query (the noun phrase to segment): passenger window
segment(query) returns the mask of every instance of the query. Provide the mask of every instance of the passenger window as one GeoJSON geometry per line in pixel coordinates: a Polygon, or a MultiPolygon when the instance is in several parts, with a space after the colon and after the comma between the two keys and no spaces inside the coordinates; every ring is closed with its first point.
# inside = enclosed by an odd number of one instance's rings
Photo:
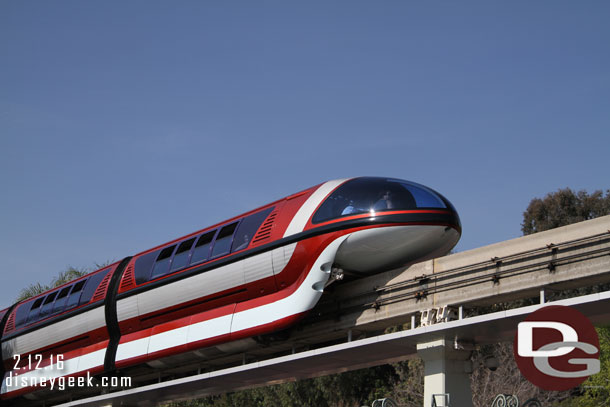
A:
{"type": "Polygon", "coordinates": [[[18,306],[16,313],[15,322],[15,327],[18,327],[22,325],[26,322],[27,318],[30,308],[33,304],[33,301],[29,301],[18,306]]]}
{"type": "Polygon", "coordinates": [[[191,238],[181,243],[178,247],[172,261],[171,272],[185,267],[188,265],[189,261],[190,250],[195,242],[196,238],[191,238]]]}
{"type": "Polygon", "coordinates": [[[200,236],[200,237],[195,246],[191,259],[190,264],[193,264],[207,260],[209,256],[210,249],[211,243],[216,232],[217,231],[211,231],[200,236]]]}
{"type": "Polygon", "coordinates": [[[83,286],[84,286],[87,280],[86,279],[78,282],[74,285],[72,290],[70,294],[69,295],[68,300],[66,305],[66,309],[72,308],[78,304],[80,297],[82,293],[83,286]]]}
{"type": "Polygon", "coordinates": [[[40,307],[45,297],[41,297],[34,301],[34,302],[29,312],[27,321],[28,323],[32,322],[36,320],[40,311],[40,307]]]}
{"type": "Polygon", "coordinates": [[[47,296],[42,305],[42,306],[38,319],[42,319],[49,315],[50,315],[51,312],[53,307],[53,302],[58,293],[57,291],[48,295],[47,296]]]}
{"type": "Polygon", "coordinates": [[[235,234],[235,238],[233,242],[232,252],[238,251],[247,248],[254,235],[262,223],[264,221],[274,208],[272,207],[249,216],[243,219],[238,228],[235,234]]]}
{"type": "Polygon", "coordinates": [[[238,224],[238,221],[231,224],[223,227],[220,231],[218,235],[215,240],[212,252],[212,258],[220,256],[229,253],[233,239],[233,235],[238,224]]]}
{"type": "Polygon", "coordinates": [[[176,246],[177,245],[173,245],[166,248],[161,251],[154,265],[151,275],[150,280],[154,279],[165,274],[168,272],[172,254],[176,246]]]}
{"type": "Polygon", "coordinates": [[[62,311],[65,305],[67,300],[68,294],[71,288],[71,286],[67,286],[69,287],[64,287],[58,294],[53,307],[53,313],[62,311]]]}
{"type": "Polygon", "coordinates": [[[136,260],[135,265],[135,278],[136,284],[141,284],[149,280],[149,278],[152,266],[160,251],[155,251],[141,256],[136,260]]]}

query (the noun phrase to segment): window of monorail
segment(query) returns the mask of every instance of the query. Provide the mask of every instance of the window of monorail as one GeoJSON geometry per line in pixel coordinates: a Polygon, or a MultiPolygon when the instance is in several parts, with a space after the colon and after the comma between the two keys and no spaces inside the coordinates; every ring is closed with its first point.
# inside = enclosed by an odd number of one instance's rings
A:
{"type": "Polygon", "coordinates": [[[232,247],[232,252],[238,251],[247,248],[254,235],[262,223],[264,221],[274,208],[271,207],[251,215],[243,219],[239,225],[236,232],[232,247]]]}
{"type": "Polygon", "coordinates": [[[192,238],[182,242],[178,247],[172,261],[171,270],[169,271],[174,271],[182,268],[187,266],[191,249],[196,239],[197,238],[192,238]]]}
{"type": "Polygon", "coordinates": [[[151,269],[153,264],[159,253],[159,251],[155,251],[143,255],[137,258],[135,265],[135,278],[136,284],[140,284],[145,282],[149,280],[150,274],[151,269]]]}
{"type": "Polygon", "coordinates": [[[69,295],[68,300],[66,305],[66,309],[68,309],[78,305],[82,291],[83,287],[85,284],[87,280],[86,279],[78,282],[74,285],[72,290],[70,294],[69,295]]]}
{"type": "Polygon", "coordinates": [[[29,301],[22,304],[18,306],[16,313],[15,322],[15,327],[19,327],[25,323],[27,319],[27,317],[32,305],[33,305],[33,301],[29,301]]]}
{"type": "Polygon", "coordinates": [[[207,260],[209,257],[211,245],[213,239],[216,232],[216,230],[208,232],[200,236],[196,244],[192,254],[190,264],[193,264],[207,260]]]}
{"type": "Polygon", "coordinates": [[[441,197],[433,191],[419,184],[395,179],[364,177],[348,181],[335,190],[323,203],[313,217],[312,222],[319,223],[342,217],[365,213],[373,213],[396,210],[406,210],[426,208],[447,208],[441,197]]]}
{"type": "Polygon", "coordinates": [[[38,316],[40,311],[40,307],[44,299],[44,297],[42,297],[35,300],[29,312],[27,321],[28,323],[32,322],[36,320],[38,316]]]}
{"type": "Polygon", "coordinates": [[[111,269],[109,268],[101,271],[97,273],[90,277],[84,287],[83,292],[79,301],[79,305],[80,304],[88,303],[90,301],[101,282],[111,269]]]}
{"type": "Polygon", "coordinates": [[[151,280],[168,273],[172,254],[176,246],[177,245],[172,245],[172,246],[165,248],[160,252],[158,257],[154,265],[150,278],[151,280]]]}
{"type": "Polygon", "coordinates": [[[231,246],[233,240],[233,236],[239,222],[235,222],[231,224],[223,227],[218,234],[214,243],[211,256],[212,258],[227,254],[230,252],[231,246]]]}
{"type": "Polygon", "coordinates": [[[53,305],[53,303],[58,292],[57,291],[47,295],[42,305],[42,306],[38,319],[42,319],[46,317],[51,313],[53,305]]]}
{"type": "Polygon", "coordinates": [[[53,313],[62,311],[66,303],[68,295],[69,292],[72,287],[71,286],[67,286],[60,290],[59,294],[58,294],[53,307],[53,313]]]}

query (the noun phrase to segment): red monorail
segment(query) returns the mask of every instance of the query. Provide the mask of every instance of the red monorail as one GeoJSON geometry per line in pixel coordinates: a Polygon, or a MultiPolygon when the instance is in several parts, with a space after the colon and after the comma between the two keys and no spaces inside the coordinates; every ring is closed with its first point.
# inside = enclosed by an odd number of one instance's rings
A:
{"type": "Polygon", "coordinates": [[[55,377],[106,374],[138,365],[161,368],[206,356],[207,352],[235,352],[254,342],[250,338],[285,329],[293,325],[315,306],[329,282],[337,272],[364,276],[446,254],[457,242],[462,232],[458,214],[446,198],[425,186],[397,179],[363,177],[326,182],[244,214],[130,257],[37,296],[20,302],[0,312],[3,371],[1,398],[5,400],[20,396],[31,398],[45,394],[25,380],[14,380],[42,375],[55,377]],[[33,355],[42,360],[37,369],[27,366],[33,355]],[[20,355],[19,369],[15,368],[15,355],[20,355]],[[63,360],[58,367],[56,355],[61,355],[63,360]]]}

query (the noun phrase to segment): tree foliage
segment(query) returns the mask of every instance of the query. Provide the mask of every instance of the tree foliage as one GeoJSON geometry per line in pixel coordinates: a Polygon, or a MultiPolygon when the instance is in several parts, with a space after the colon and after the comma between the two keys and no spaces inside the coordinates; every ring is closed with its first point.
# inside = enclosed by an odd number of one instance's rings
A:
{"type": "Polygon", "coordinates": [[[551,406],[570,397],[570,391],[557,392],[545,391],[530,383],[521,373],[515,361],[513,350],[513,344],[509,342],[486,345],[473,353],[471,360],[473,364],[473,372],[471,376],[471,389],[474,407],[485,407],[490,406],[494,398],[499,394],[505,394],[516,395],[521,403],[529,399],[534,398],[541,402],[543,406],[551,406]],[[485,358],[493,355],[498,361],[498,367],[493,372],[484,365],[485,358]]]}
{"type": "MultiPolygon", "coordinates": [[[[388,396],[401,378],[395,366],[400,370],[408,367],[408,363],[400,367],[396,365],[385,365],[343,373],[265,387],[261,387],[242,391],[183,402],[168,404],[172,407],[230,407],[239,406],[262,407],[298,407],[305,406],[334,407],[348,407],[366,405],[370,405],[373,400],[388,396]]],[[[412,404],[413,407],[421,405],[421,400],[419,404],[412,404]]]]}
{"type": "MultiPolygon", "coordinates": [[[[610,190],[606,190],[605,196],[600,189],[590,194],[583,190],[575,192],[568,187],[548,194],[542,199],[536,198],[532,200],[523,215],[522,232],[526,235],[610,214],[610,190]]],[[[610,398],[610,327],[597,327],[600,344],[600,361],[601,369],[599,373],[592,376],[583,383],[579,390],[580,394],[565,401],[560,405],[567,407],[590,407],[608,405],[610,398]]],[[[581,295],[596,291],[600,287],[587,287],[578,290],[581,295]]],[[[602,288],[606,290],[608,285],[604,284],[602,288]]]]}
{"type": "Polygon", "coordinates": [[[524,235],[535,233],[610,214],[610,190],[607,190],[605,196],[600,189],[590,194],[583,190],[575,192],[569,188],[564,188],[552,193],[547,194],[543,199],[537,198],[532,199],[523,215],[522,231],[524,235]]]}
{"type": "Polygon", "coordinates": [[[100,264],[95,263],[93,269],[85,268],[77,268],[70,266],[53,278],[49,284],[43,284],[39,282],[31,284],[21,290],[16,300],[18,302],[42,293],[55,287],[57,287],[82,276],[93,270],[96,270],[105,267],[113,262],[108,261],[100,264]]]}

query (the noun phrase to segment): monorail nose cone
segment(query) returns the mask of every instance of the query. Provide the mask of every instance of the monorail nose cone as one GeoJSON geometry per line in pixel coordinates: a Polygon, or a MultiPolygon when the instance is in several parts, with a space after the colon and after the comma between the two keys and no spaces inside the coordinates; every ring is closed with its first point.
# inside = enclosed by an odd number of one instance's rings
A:
{"type": "Polygon", "coordinates": [[[456,229],[442,225],[406,225],[402,226],[390,226],[363,230],[352,233],[341,245],[336,256],[335,263],[346,270],[367,274],[372,274],[441,256],[449,252],[459,240],[460,234],[456,229]]]}

